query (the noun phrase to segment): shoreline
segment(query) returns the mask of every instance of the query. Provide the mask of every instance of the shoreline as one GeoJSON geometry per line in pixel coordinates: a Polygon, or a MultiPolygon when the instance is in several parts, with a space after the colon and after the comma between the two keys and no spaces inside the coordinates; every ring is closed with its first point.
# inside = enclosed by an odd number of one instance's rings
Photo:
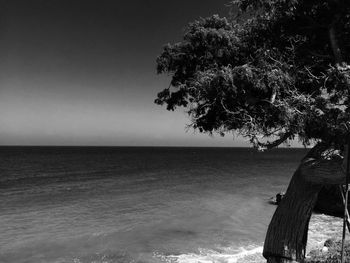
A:
{"type": "Polygon", "coordinates": [[[342,238],[342,218],[340,218],[323,214],[319,214],[313,213],[311,217],[309,225],[308,238],[308,242],[306,250],[306,256],[312,250],[318,249],[322,249],[323,245],[325,241],[331,238],[342,238]]]}

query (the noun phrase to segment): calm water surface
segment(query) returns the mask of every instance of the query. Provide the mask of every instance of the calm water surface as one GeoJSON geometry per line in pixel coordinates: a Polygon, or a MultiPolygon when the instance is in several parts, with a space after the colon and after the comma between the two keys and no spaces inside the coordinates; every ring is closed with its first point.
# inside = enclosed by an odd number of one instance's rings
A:
{"type": "MultiPolygon", "coordinates": [[[[290,178],[306,150],[302,149],[281,149],[260,154],[251,149],[235,148],[152,148],[94,147],[1,147],[0,155],[0,262],[30,263],[51,262],[234,262],[262,262],[261,250],[267,226],[275,208],[267,202],[269,198],[287,187],[290,178]]],[[[316,233],[320,230],[315,227],[311,229],[316,233]]]]}

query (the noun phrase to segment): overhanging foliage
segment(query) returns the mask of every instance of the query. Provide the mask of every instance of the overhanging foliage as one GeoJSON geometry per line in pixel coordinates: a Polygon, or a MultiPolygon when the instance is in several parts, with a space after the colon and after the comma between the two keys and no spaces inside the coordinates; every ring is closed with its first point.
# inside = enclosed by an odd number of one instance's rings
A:
{"type": "Polygon", "coordinates": [[[165,46],[162,53],[157,60],[157,72],[171,74],[171,83],[169,87],[160,92],[155,102],[161,105],[165,104],[168,110],[173,110],[179,107],[185,107],[191,119],[191,127],[202,132],[223,134],[235,131],[248,138],[253,145],[260,148],[271,148],[297,136],[306,144],[315,141],[322,141],[328,144],[339,145],[344,144],[344,130],[342,124],[349,119],[349,91],[350,69],[348,65],[350,48],[350,1],[288,0],[272,0],[268,1],[248,0],[235,0],[231,9],[237,12],[228,19],[216,15],[193,22],[188,27],[181,42],[165,46]],[[265,138],[275,138],[272,142],[266,142],[265,138]]]}

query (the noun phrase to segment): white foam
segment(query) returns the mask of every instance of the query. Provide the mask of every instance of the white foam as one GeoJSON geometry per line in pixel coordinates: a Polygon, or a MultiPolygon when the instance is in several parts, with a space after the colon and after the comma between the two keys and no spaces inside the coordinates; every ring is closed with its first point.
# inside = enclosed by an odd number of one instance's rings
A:
{"type": "Polygon", "coordinates": [[[233,263],[242,262],[237,260],[242,260],[247,257],[255,255],[254,260],[247,260],[244,262],[266,262],[262,257],[263,246],[259,246],[251,249],[240,248],[240,251],[236,253],[232,252],[231,254],[229,251],[222,253],[216,251],[210,250],[200,250],[199,253],[194,253],[175,255],[170,255],[166,256],[158,254],[155,254],[155,256],[164,262],[171,263],[175,262],[178,263],[233,263]]]}

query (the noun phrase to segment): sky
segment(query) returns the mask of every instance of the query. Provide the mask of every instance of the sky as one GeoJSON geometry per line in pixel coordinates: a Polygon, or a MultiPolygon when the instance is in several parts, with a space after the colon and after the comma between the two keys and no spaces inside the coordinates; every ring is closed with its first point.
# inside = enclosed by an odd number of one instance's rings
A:
{"type": "Polygon", "coordinates": [[[185,130],[189,121],[183,110],[171,112],[153,103],[157,93],[169,85],[170,77],[156,74],[155,61],[165,44],[181,41],[186,24],[198,18],[217,14],[228,15],[227,0],[136,0],[132,1],[112,0],[7,0],[0,3],[0,145],[96,145],[119,146],[247,146],[246,140],[229,135],[224,138],[218,136],[212,137],[185,130]]]}

